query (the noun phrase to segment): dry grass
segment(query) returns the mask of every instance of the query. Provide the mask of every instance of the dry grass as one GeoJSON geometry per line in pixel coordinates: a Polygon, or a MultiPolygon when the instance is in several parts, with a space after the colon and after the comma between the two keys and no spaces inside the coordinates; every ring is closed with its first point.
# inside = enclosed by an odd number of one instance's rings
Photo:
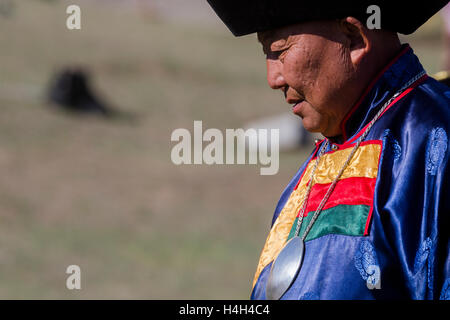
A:
{"type": "Polygon", "coordinates": [[[260,176],[258,166],[174,166],[170,160],[170,134],[176,127],[192,128],[194,120],[203,120],[204,126],[222,129],[242,127],[246,121],[287,110],[279,95],[267,89],[264,74],[264,58],[254,36],[235,39],[222,28],[169,23],[140,14],[135,9],[82,1],[83,26],[82,31],[68,31],[65,27],[65,2],[48,3],[37,1],[19,1],[13,18],[0,18],[0,103],[2,110],[0,127],[0,298],[84,298],[217,299],[248,298],[253,275],[276,203],[282,190],[305,157],[302,151],[281,155],[280,172],[274,176],[260,176]],[[83,65],[92,72],[94,85],[103,96],[121,110],[133,115],[136,121],[108,121],[93,117],[72,116],[52,110],[44,100],[45,89],[52,73],[65,65],[83,65]],[[65,288],[65,268],[71,264],[78,264],[82,271],[82,291],[70,291],[65,288]]]}

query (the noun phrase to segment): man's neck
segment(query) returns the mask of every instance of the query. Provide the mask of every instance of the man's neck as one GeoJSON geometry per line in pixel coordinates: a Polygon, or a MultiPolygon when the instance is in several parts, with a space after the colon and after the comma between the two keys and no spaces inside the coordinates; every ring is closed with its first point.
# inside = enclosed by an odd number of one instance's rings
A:
{"type": "MultiPolygon", "coordinates": [[[[378,50],[374,50],[368,58],[370,60],[365,63],[367,67],[360,71],[360,83],[365,83],[365,86],[362,87],[361,92],[354,103],[356,103],[362,96],[373,79],[377,75],[384,69],[389,62],[397,56],[402,49],[402,46],[397,38],[398,42],[394,39],[389,39],[392,41],[387,41],[386,46],[382,48],[382,45],[378,44],[378,50]]],[[[331,142],[341,144],[344,142],[343,132],[338,132],[332,136],[323,135],[331,142]]],[[[353,108],[348,111],[351,112],[353,108]]]]}

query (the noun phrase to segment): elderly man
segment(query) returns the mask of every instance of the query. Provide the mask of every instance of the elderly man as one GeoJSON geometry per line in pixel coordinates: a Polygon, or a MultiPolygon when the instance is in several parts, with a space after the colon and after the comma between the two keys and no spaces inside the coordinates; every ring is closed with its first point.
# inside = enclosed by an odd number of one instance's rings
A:
{"type": "Polygon", "coordinates": [[[418,59],[408,45],[401,45],[397,33],[411,34],[448,1],[428,1],[415,7],[398,2],[361,1],[357,4],[343,1],[326,4],[302,1],[272,0],[207,0],[235,36],[256,33],[266,56],[268,82],[271,88],[281,90],[293,112],[300,117],[306,130],[322,133],[326,138],[317,143],[313,151],[285,189],[275,211],[270,232],[262,252],[253,282],[251,299],[448,299],[450,295],[449,225],[450,216],[449,142],[450,118],[450,89],[427,76],[418,59]],[[379,28],[373,28],[375,22],[369,20],[378,18],[379,28]]]}

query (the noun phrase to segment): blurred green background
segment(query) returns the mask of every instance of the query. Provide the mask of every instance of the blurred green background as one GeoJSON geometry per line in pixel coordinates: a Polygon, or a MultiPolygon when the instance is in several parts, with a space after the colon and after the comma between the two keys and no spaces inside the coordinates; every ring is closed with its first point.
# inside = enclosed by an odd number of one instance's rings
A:
{"type": "MultiPolygon", "coordinates": [[[[254,34],[235,39],[216,17],[204,0],[132,1],[88,1],[0,0],[0,96],[0,299],[248,299],[254,272],[269,228],[274,208],[282,191],[310,150],[281,153],[279,174],[272,176],[261,176],[256,165],[173,165],[170,159],[172,131],[177,128],[193,129],[193,120],[203,120],[203,128],[241,128],[249,121],[289,110],[280,93],[270,90],[266,83],[264,56],[254,34]],[[94,116],[76,116],[50,108],[44,97],[50,80],[55,72],[68,65],[82,66],[90,71],[93,86],[100,95],[120,111],[132,115],[134,120],[109,120],[94,116]],[[82,9],[82,30],[66,29],[66,6],[77,3],[82,9]],[[66,290],[66,267],[72,263],[81,267],[81,290],[66,290]],[[7,2],[14,4],[12,12],[7,10],[7,2]]],[[[442,17],[437,15],[413,35],[401,39],[411,44],[430,74],[441,70],[443,61],[442,17]]]]}

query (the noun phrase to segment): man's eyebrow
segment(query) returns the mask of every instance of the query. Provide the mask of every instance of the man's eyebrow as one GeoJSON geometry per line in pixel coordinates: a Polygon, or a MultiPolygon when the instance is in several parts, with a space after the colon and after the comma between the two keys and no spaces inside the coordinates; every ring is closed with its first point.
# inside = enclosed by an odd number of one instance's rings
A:
{"type": "Polygon", "coordinates": [[[270,43],[270,50],[274,52],[281,51],[285,50],[289,45],[290,42],[289,39],[285,39],[281,38],[270,43]]]}
{"type": "Polygon", "coordinates": [[[265,54],[272,53],[280,52],[285,50],[289,45],[289,39],[280,38],[276,38],[271,35],[270,36],[258,37],[258,39],[262,46],[263,50],[265,54]]]}

